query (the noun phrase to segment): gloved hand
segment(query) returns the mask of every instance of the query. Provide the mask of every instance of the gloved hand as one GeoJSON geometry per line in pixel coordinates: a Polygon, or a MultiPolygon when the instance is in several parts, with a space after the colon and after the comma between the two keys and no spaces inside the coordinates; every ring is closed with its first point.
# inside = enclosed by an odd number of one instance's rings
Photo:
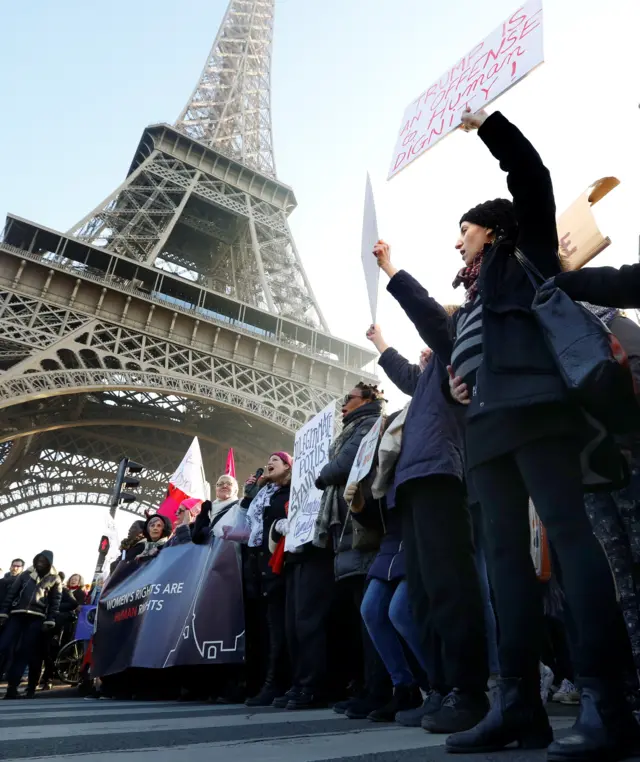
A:
{"type": "Polygon", "coordinates": [[[318,476],[315,482],[315,487],[320,490],[323,491],[325,490],[327,486],[323,479],[319,476],[318,476]]]}
{"type": "Polygon", "coordinates": [[[289,523],[287,518],[276,521],[275,526],[275,531],[279,534],[283,536],[287,536],[289,529],[289,523]]]}
{"type": "Polygon", "coordinates": [[[49,620],[44,622],[42,628],[44,631],[48,631],[54,629],[55,627],[55,622],[49,620]]]}

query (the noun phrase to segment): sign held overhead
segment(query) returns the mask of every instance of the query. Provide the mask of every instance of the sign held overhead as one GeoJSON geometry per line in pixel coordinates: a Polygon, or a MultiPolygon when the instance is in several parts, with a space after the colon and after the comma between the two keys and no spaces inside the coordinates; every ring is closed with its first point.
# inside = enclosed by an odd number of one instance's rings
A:
{"type": "Polygon", "coordinates": [[[376,322],[379,276],[380,271],[376,260],[372,253],[374,245],[378,242],[379,238],[375,205],[372,187],[369,175],[367,174],[363,220],[361,256],[367,290],[372,318],[372,323],[376,322]]]}
{"type": "Polygon", "coordinates": [[[406,108],[396,142],[388,177],[389,180],[448,134],[460,126],[462,114],[467,105],[473,113],[485,107],[544,61],[543,50],[542,0],[530,0],[518,9],[495,30],[445,73],[406,108]]]}

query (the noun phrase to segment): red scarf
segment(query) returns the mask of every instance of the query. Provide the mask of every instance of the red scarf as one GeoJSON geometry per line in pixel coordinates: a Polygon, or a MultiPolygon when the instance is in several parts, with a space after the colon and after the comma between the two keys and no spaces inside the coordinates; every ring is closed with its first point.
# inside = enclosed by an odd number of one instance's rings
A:
{"type": "Polygon", "coordinates": [[[463,285],[466,292],[466,301],[472,301],[477,293],[478,287],[477,282],[483,260],[484,250],[476,254],[471,264],[461,269],[453,282],[453,289],[463,285]]]}
{"type": "MultiPolygon", "coordinates": [[[[275,574],[281,574],[284,567],[285,537],[283,536],[278,542],[276,549],[272,555],[271,559],[269,561],[269,565],[274,573],[275,574]]],[[[289,502],[288,500],[285,505],[285,513],[288,517],[289,502]]]]}

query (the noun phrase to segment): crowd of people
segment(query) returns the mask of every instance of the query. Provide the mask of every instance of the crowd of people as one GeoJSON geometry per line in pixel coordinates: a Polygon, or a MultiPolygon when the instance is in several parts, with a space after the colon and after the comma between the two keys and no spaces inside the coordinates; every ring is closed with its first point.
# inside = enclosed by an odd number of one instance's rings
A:
{"type": "Polygon", "coordinates": [[[24,676],[28,673],[27,687],[24,697],[31,699],[35,697],[36,689],[51,690],[54,674],[55,657],[61,647],[73,638],[74,627],[79,609],[88,602],[89,594],[81,575],[73,573],[67,581],[64,572],[57,572],[53,564],[53,552],[44,550],[34,557],[32,565],[26,569],[24,559],[14,558],[8,571],[0,581],[0,675],[8,682],[4,699],[15,699],[19,697],[18,688],[24,676]]]}
{"type": "MultiPolygon", "coordinates": [[[[312,540],[291,552],[285,550],[293,461],[289,452],[273,452],[263,473],[248,478],[241,494],[233,476],[219,477],[214,501],[181,506],[177,526],[159,514],[133,524],[111,572],[121,564],[146,563],[171,544],[235,542],[242,571],[246,658],[242,666],[183,672],[175,686],[183,700],[202,698],[291,711],[328,706],[349,718],[398,723],[447,736],[446,749],[456,753],[495,752],[515,743],[526,749],[548,748],[548,760],[618,760],[631,753],[640,733],[634,714],[640,707],[640,416],[628,415],[626,431],[609,429],[581,406],[571,391],[532,305],[557,289],[578,301],[627,352],[629,382],[640,377],[640,328],[618,310],[640,306],[640,265],[561,273],[552,180],[534,147],[502,114],[464,113],[464,129],[475,131],[505,172],[513,200],[488,200],[462,214],[456,248],[463,262],[453,284],[465,292],[462,306],[441,306],[413,276],[392,264],[390,245],[379,241],[372,254],[389,280],[387,288],[427,346],[414,365],[387,343],[378,324],[366,333],[380,353],[379,364],[393,384],[411,399],[402,410],[387,412],[383,393],[376,385],[360,382],[342,399],[342,427],[315,482],[322,495],[312,540]],[[373,469],[364,481],[349,484],[349,475],[362,440],[382,416],[383,425],[373,469]],[[545,704],[550,700],[579,705],[573,731],[554,740],[545,704]],[[542,547],[532,548],[532,519],[543,525],[542,547]]],[[[26,572],[16,559],[2,593],[0,655],[9,674],[9,698],[28,665],[30,696],[41,672],[32,653],[45,653],[48,633],[58,629],[65,589],[46,550],[26,572]]],[[[130,675],[118,674],[99,680],[96,696],[124,698],[141,695],[130,675]]]]}

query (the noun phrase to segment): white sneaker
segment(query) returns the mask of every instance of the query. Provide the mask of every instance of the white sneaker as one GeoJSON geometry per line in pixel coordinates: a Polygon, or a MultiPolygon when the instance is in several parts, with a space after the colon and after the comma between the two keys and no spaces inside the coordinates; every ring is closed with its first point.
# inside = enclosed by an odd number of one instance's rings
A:
{"type": "Polygon", "coordinates": [[[540,684],[541,696],[543,704],[547,703],[549,695],[554,678],[554,673],[549,667],[541,663],[540,664],[540,684]]]}
{"type": "Polygon", "coordinates": [[[553,696],[551,701],[564,704],[576,705],[579,704],[580,696],[574,684],[565,678],[562,682],[560,687],[557,692],[553,696]]]}

